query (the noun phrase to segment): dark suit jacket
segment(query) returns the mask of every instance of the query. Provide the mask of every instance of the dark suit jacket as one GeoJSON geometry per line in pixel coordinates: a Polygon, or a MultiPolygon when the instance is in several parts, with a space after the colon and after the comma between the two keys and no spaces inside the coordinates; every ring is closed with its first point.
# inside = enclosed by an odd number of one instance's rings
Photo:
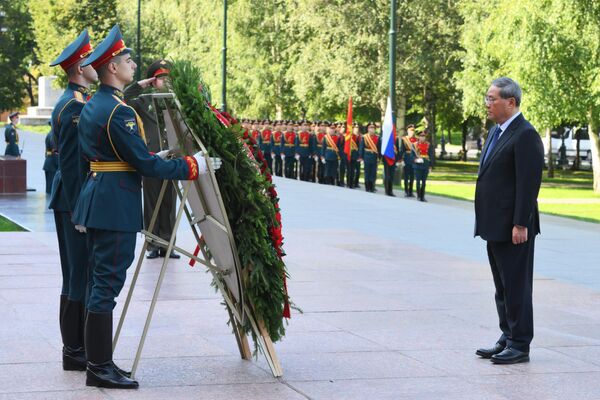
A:
{"type": "MultiPolygon", "coordinates": [[[[475,198],[475,211],[476,217],[475,234],[487,241],[511,241],[513,225],[527,226],[529,235],[540,234],[539,217],[537,202],[537,197],[539,192],[544,164],[544,154],[542,141],[536,130],[521,114],[513,120],[506,130],[502,134],[491,153],[480,167],[477,180],[475,198]]],[[[489,140],[481,153],[486,154],[489,140]]]]}

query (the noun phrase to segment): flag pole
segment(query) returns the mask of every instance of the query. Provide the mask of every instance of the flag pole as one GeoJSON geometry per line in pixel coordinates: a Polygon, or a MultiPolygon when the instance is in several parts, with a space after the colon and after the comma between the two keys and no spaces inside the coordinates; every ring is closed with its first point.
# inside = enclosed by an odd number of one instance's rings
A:
{"type": "Polygon", "coordinates": [[[389,41],[389,95],[391,100],[392,110],[392,115],[395,115],[396,98],[395,94],[396,72],[396,26],[397,28],[396,18],[397,0],[391,0],[390,22],[389,41]]]}

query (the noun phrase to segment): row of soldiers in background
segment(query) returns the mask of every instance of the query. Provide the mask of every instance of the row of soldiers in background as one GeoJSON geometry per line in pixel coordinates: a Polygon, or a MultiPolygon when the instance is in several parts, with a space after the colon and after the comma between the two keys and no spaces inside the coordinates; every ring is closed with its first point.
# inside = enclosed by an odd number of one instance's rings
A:
{"type": "MultiPolygon", "coordinates": [[[[357,123],[353,124],[352,133],[347,135],[345,122],[331,123],[327,121],[260,121],[243,119],[241,124],[251,135],[263,153],[270,169],[277,176],[351,188],[358,188],[362,164],[364,168],[365,191],[375,192],[378,164],[382,158],[381,143],[381,135],[377,132],[381,126],[372,122],[366,125],[366,133],[357,123]],[[346,141],[351,141],[349,145],[349,158],[346,150],[346,141]]],[[[414,197],[413,190],[415,178],[417,182],[417,196],[420,201],[425,201],[425,189],[427,177],[433,162],[433,148],[426,140],[426,132],[422,132],[415,138],[415,125],[409,125],[405,136],[397,139],[395,143],[395,160],[383,160],[384,170],[384,185],[386,195],[393,196],[393,179],[397,166],[403,166],[405,197],[414,197]]]]}

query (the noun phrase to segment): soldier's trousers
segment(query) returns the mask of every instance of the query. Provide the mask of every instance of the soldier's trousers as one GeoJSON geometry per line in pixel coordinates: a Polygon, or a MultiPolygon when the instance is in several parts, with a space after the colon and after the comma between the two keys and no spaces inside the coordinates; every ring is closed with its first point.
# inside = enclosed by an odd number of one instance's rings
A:
{"type": "Polygon", "coordinates": [[[358,186],[358,182],[360,174],[360,163],[356,160],[351,160],[348,164],[348,177],[347,183],[348,181],[348,187],[353,188],[358,186]]]}
{"type": "Polygon", "coordinates": [[[364,162],[364,166],[365,182],[372,182],[374,185],[377,177],[377,162],[371,163],[364,162]]]}
{"type": "Polygon", "coordinates": [[[45,171],[45,184],[46,182],[45,192],[46,194],[50,194],[52,189],[52,186],[55,174],[56,174],[56,171],[45,171]]]}
{"type": "Polygon", "coordinates": [[[325,164],[324,164],[319,160],[316,162],[317,166],[317,177],[318,183],[323,184],[325,183],[325,164]]]}
{"type": "Polygon", "coordinates": [[[427,170],[429,169],[416,169],[415,167],[414,171],[414,175],[416,180],[416,185],[417,193],[421,193],[420,192],[423,187],[423,191],[424,190],[429,171],[427,170]]]}
{"type": "Polygon", "coordinates": [[[324,171],[324,176],[326,185],[327,184],[334,185],[337,178],[338,178],[339,162],[338,160],[326,160],[324,171]]]}
{"type": "Polygon", "coordinates": [[[126,277],[126,272],[134,259],[136,232],[122,232],[88,228],[91,266],[91,291],[87,305],[88,310],[96,313],[111,312],[117,304],[114,300],[119,294],[123,287],[126,277]]]}
{"type": "MultiPolygon", "coordinates": [[[[176,217],[175,215],[176,195],[175,189],[172,183],[168,180],[166,189],[158,213],[152,233],[164,240],[169,241],[172,235],[176,217]]],[[[143,180],[144,220],[144,227],[148,231],[151,219],[156,207],[161,188],[164,181],[160,179],[144,177],[143,180]]],[[[147,250],[159,250],[156,246],[149,244],[147,250]]]]}
{"type": "Polygon", "coordinates": [[[393,180],[396,169],[396,164],[390,165],[385,161],[383,162],[384,168],[384,186],[386,190],[386,194],[392,193],[393,189],[393,180]]]}
{"type": "Polygon", "coordinates": [[[274,164],[274,171],[276,176],[282,176],[282,160],[280,155],[275,155],[274,164]]]}
{"type": "Polygon", "coordinates": [[[346,174],[347,166],[348,162],[345,154],[343,154],[339,162],[339,173],[338,177],[339,179],[337,183],[340,186],[345,186],[346,180],[346,174]]]}
{"type": "Polygon", "coordinates": [[[404,166],[403,170],[404,182],[404,188],[406,193],[408,194],[412,194],[413,190],[413,184],[415,176],[415,174],[414,169],[412,165],[408,163],[407,162],[404,166]]]}
{"type": "Polygon", "coordinates": [[[263,155],[270,173],[273,174],[273,161],[270,152],[263,152],[263,155]]]}
{"type": "Polygon", "coordinates": [[[290,178],[295,179],[296,177],[294,173],[295,160],[294,156],[287,156],[285,157],[284,166],[284,174],[286,178],[290,178]]]}
{"type": "Polygon", "coordinates": [[[317,170],[319,164],[321,164],[313,159],[311,161],[312,166],[311,169],[311,181],[313,182],[317,182],[317,170]]]}
{"type": "Polygon", "coordinates": [[[313,160],[311,157],[305,156],[300,158],[300,179],[303,181],[310,181],[312,176],[312,172],[313,160]]]}
{"type": "Polygon", "coordinates": [[[71,221],[71,212],[54,211],[55,221],[59,245],[59,249],[63,281],[61,291],[61,295],[66,295],[69,301],[83,302],[85,300],[88,275],[88,254],[86,240],[86,235],[77,231],[71,221]]]}

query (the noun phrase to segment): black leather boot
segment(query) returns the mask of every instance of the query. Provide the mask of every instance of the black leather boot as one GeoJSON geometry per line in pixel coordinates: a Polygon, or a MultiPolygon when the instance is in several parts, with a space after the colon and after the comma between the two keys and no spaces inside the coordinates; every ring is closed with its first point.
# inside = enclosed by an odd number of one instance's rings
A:
{"type": "Polygon", "coordinates": [[[120,373],[112,360],[112,312],[100,313],[96,313],[90,311],[86,320],[85,333],[85,344],[88,361],[87,368],[86,385],[106,388],[137,389],[139,386],[138,382],[127,377],[120,373]]]}
{"type": "Polygon", "coordinates": [[[84,328],[84,308],[82,302],[67,300],[63,312],[61,323],[61,330],[63,333],[63,355],[62,359],[63,365],[63,370],[70,371],[86,371],[86,357],[83,340],[84,336],[83,332],[84,328]]]}
{"type": "Polygon", "coordinates": [[[424,182],[421,188],[421,201],[423,202],[427,202],[427,201],[424,196],[425,194],[425,186],[426,186],[424,182]]]}
{"type": "Polygon", "coordinates": [[[63,344],[64,342],[63,327],[62,323],[63,319],[64,311],[65,308],[67,303],[68,297],[67,295],[62,295],[61,293],[60,297],[59,314],[59,326],[61,334],[61,338],[63,338],[63,344]]]}

